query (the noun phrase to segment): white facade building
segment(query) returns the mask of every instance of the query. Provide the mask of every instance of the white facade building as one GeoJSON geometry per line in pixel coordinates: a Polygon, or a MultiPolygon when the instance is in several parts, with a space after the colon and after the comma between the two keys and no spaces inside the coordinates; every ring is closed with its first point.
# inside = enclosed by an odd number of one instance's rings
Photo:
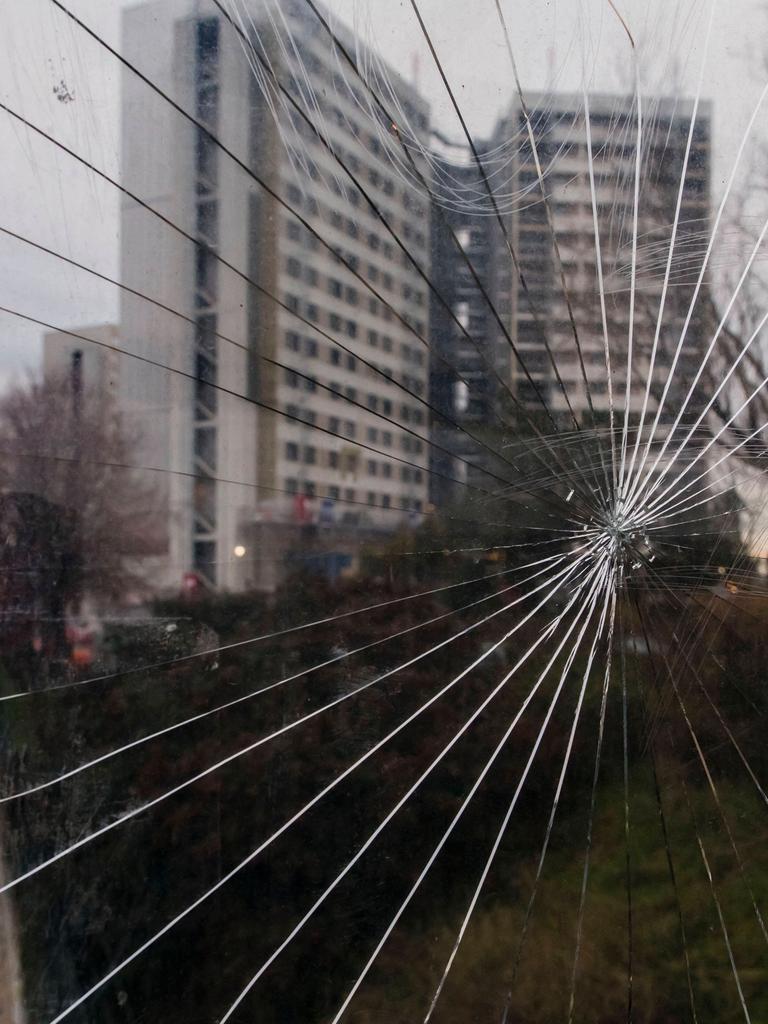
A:
{"type": "MultiPolygon", "coordinates": [[[[168,313],[131,292],[122,293],[121,346],[182,372],[168,372],[124,358],[120,381],[121,406],[139,420],[147,447],[142,457],[165,470],[170,545],[163,585],[174,588],[191,571],[212,586],[235,590],[260,584],[259,560],[270,552],[244,550],[244,538],[255,521],[303,522],[319,509],[352,530],[393,529],[423,509],[427,499],[427,444],[407,431],[427,436],[427,417],[418,397],[426,394],[428,320],[426,286],[361,193],[296,113],[275,119],[253,74],[253,55],[215,5],[205,0],[158,0],[125,11],[122,50],[128,60],[205,127],[192,123],[127,69],[123,81],[123,183],[128,190],[186,233],[186,237],[131,199],[123,197],[121,281],[181,314],[168,313]],[[284,141],[293,130],[303,132],[302,162],[284,141]],[[241,166],[211,140],[211,134],[235,155],[241,166]],[[394,384],[406,384],[416,400],[394,384]],[[268,185],[271,195],[244,167],[268,185]]],[[[323,105],[319,113],[307,107],[311,121],[320,118],[330,147],[342,158],[427,273],[430,238],[427,211],[378,154],[375,134],[350,87],[335,85],[332,42],[305,5],[282,5],[298,50],[283,49],[261,2],[255,2],[247,31],[258,52],[268,54],[279,81],[303,103],[296,76],[306,74],[323,105]]],[[[428,110],[408,86],[396,79],[400,97],[427,131],[428,110]]]]}
{"type": "MultiPolygon", "coordinates": [[[[637,131],[637,116],[633,98],[596,94],[589,96],[590,147],[582,95],[554,94],[528,96],[527,112],[536,129],[537,149],[544,171],[549,210],[562,261],[563,287],[533,154],[527,142],[521,146],[516,168],[519,210],[510,218],[510,230],[527,281],[527,294],[514,274],[510,276],[510,296],[516,340],[530,375],[551,408],[565,415],[568,403],[578,418],[590,422],[590,401],[596,413],[605,415],[609,404],[596,242],[599,238],[615,406],[623,411],[626,387],[637,131]],[[544,345],[546,337],[567,395],[559,385],[544,345]],[[590,178],[591,149],[598,223],[596,233],[590,178]],[[582,368],[566,298],[570,300],[584,364],[582,368]]],[[[711,115],[708,102],[699,104],[688,164],[683,161],[694,107],[691,100],[645,97],[638,211],[638,248],[630,412],[636,415],[642,406],[666,263],[681,178],[685,180],[675,244],[675,264],[663,311],[654,379],[658,379],[676,346],[689,308],[702,257],[700,239],[706,232],[709,218],[711,115]]],[[[706,281],[681,351],[680,380],[688,379],[701,354],[706,281]]],[[[497,137],[525,129],[525,114],[517,101],[497,129],[497,137]]],[[[510,361],[521,399],[534,407],[539,399],[515,360],[510,361]]],[[[650,408],[655,413],[655,395],[651,395],[650,408]]]]}

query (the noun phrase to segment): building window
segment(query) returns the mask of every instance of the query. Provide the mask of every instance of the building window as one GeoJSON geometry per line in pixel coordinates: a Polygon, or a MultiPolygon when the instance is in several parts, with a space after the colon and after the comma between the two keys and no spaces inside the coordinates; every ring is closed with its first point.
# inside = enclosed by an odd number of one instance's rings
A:
{"type": "Polygon", "coordinates": [[[195,570],[201,573],[207,579],[213,583],[216,581],[216,544],[212,541],[196,541],[193,546],[193,563],[195,570]]]}
{"type": "Polygon", "coordinates": [[[196,59],[201,66],[200,73],[206,75],[211,73],[218,59],[219,39],[219,24],[217,18],[208,18],[197,22],[197,48],[196,59]]]}
{"type": "Polygon", "coordinates": [[[207,249],[200,248],[196,249],[196,303],[197,307],[214,305],[216,299],[216,295],[218,271],[218,264],[215,254],[207,249]]]}
{"type": "Polygon", "coordinates": [[[214,82],[209,82],[206,84],[201,84],[198,88],[196,98],[196,110],[198,119],[209,126],[214,126],[218,117],[219,94],[218,85],[214,82]]]}
{"type": "Polygon", "coordinates": [[[197,202],[197,235],[210,244],[216,244],[217,240],[217,220],[218,214],[217,203],[213,200],[197,202]]]}

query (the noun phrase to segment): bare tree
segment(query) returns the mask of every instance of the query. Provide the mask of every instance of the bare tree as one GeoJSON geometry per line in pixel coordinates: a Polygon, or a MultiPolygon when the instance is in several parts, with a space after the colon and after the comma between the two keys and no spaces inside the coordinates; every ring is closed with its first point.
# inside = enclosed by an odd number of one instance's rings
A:
{"type": "Polygon", "coordinates": [[[76,551],[80,592],[102,601],[116,602],[138,581],[131,561],[156,552],[163,533],[153,483],[131,464],[138,438],[128,430],[110,400],[95,392],[74,387],[70,379],[45,377],[13,388],[0,401],[0,490],[6,495],[31,495],[46,501],[76,551]]]}

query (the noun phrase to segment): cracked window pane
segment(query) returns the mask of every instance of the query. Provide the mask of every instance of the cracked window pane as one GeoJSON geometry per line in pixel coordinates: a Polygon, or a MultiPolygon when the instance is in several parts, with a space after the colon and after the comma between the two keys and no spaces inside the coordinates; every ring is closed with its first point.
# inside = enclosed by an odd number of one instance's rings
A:
{"type": "Polygon", "coordinates": [[[768,766],[762,738],[765,715],[766,548],[766,59],[762,5],[689,0],[574,3],[330,0],[36,0],[2,7],[0,127],[4,155],[0,318],[0,1024],[296,1021],[332,1024],[738,1021],[768,1020],[768,766]]]}

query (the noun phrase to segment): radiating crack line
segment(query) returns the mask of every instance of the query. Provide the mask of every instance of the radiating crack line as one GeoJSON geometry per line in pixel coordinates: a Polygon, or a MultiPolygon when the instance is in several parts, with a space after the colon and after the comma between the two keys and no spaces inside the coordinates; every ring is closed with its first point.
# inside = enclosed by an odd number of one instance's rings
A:
{"type": "MultiPolygon", "coordinates": [[[[570,566],[556,578],[556,582],[532,610],[509,631],[484,652],[420,707],[344,770],[249,854],[200,896],[155,933],[56,1016],[49,1024],[58,1024],[85,1002],[121,971],[140,956],[155,943],[240,872],[343,781],[387,743],[409,725],[502,645],[524,625],[549,601],[551,597],[575,572],[575,566],[570,566]]],[[[538,643],[549,637],[549,629],[541,633],[538,643]]],[[[577,594],[571,598],[567,608],[576,601],[577,594]]]]}

